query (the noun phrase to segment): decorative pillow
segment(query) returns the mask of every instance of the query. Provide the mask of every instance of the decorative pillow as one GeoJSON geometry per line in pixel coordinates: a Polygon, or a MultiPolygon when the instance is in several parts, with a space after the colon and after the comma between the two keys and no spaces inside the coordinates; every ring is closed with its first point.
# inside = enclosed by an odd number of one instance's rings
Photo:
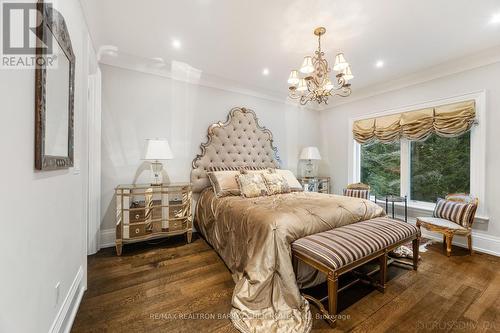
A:
{"type": "Polygon", "coordinates": [[[283,176],[289,186],[289,187],[291,191],[303,191],[303,187],[294,175],[290,170],[282,169],[274,169],[275,172],[283,176]]]}
{"type": "Polygon", "coordinates": [[[443,199],[438,199],[433,215],[435,217],[445,219],[458,224],[464,227],[469,227],[472,223],[475,213],[476,209],[476,205],[471,203],[465,203],[454,201],[447,200],[443,199]]]}
{"type": "Polygon", "coordinates": [[[237,183],[238,181],[240,191],[242,196],[248,198],[268,195],[268,190],[261,174],[259,173],[245,173],[236,175],[237,183]]]}
{"type": "Polygon", "coordinates": [[[261,173],[264,180],[268,190],[269,195],[285,193],[289,193],[290,192],[290,188],[286,180],[281,174],[274,172],[273,173],[269,172],[261,173]]]}
{"type": "Polygon", "coordinates": [[[240,174],[240,171],[213,171],[207,173],[209,179],[212,184],[213,190],[217,197],[222,197],[232,195],[240,195],[240,189],[237,181],[236,176],[240,174]]]}
{"type": "Polygon", "coordinates": [[[353,189],[344,189],[343,191],[343,195],[345,196],[359,198],[365,199],[369,199],[369,190],[353,189]]]}

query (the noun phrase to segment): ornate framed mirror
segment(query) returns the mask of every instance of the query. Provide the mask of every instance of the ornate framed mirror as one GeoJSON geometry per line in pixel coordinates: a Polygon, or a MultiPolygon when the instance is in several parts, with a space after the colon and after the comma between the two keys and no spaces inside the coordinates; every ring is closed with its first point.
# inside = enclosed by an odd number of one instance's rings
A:
{"type": "Polygon", "coordinates": [[[38,14],[36,59],[37,63],[35,73],[35,169],[42,170],[51,170],[68,168],[73,166],[74,136],[74,96],[75,74],[75,57],[66,24],[62,15],[49,4],[41,0],[37,4],[38,14]]]}

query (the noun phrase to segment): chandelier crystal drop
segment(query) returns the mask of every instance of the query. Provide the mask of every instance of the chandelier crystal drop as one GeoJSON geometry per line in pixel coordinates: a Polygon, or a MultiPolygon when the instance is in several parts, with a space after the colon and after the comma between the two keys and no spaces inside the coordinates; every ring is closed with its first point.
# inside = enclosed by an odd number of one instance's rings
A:
{"type": "Polygon", "coordinates": [[[351,85],[347,82],[353,78],[350,65],[346,60],[343,53],[338,53],[335,57],[335,61],[333,67],[335,74],[334,78],[328,77],[331,70],[322,50],[321,49],[321,36],[326,33],[326,29],[322,27],[314,29],[314,33],[318,38],[318,48],[314,56],[305,56],[299,70],[292,70],[288,79],[289,89],[289,97],[293,99],[298,99],[301,105],[304,105],[311,101],[315,101],[319,104],[323,103],[328,104],[328,97],[337,95],[345,98],[351,94],[351,85]]]}

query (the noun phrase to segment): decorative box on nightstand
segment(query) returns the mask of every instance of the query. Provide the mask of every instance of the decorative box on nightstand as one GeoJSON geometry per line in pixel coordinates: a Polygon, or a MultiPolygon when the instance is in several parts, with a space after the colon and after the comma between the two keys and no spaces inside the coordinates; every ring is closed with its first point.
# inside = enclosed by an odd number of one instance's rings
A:
{"type": "Polygon", "coordinates": [[[305,191],[323,193],[329,194],[330,192],[330,177],[301,177],[303,178],[298,178],[299,181],[303,187],[305,191]]]}
{"type": "Polygon", "coordinates": [[[190,243],[192,235],[192,210],[191,205],[192,195],[190,183],[171,183],[173,184],[153,186],[149,184],[139,185],[120,185],[115,189],[116,197],[116,249],[117,255],[121,255],[123,244],[149,240],[182,234],[186,234],[187,242],[190,243]]]}

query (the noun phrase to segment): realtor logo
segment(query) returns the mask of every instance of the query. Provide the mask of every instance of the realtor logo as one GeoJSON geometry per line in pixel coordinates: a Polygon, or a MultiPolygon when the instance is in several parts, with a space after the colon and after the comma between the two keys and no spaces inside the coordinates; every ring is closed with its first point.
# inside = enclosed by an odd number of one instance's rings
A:
{"type": "MultiPolygon", "coordinates": [[[[52,55],[53,38],[47,38],[45,42],[37,34],[37,28],[40,23],[39,17],[43,14],[37,9],[37,3],[33,2],[10,2],[4,1],[2,4],[2,53],[1,68],[22,68],[24,69],[33,68],[37,65],[45,64],[51,66],[56,57],[52,55]]],[[[45,4],[51,12],[52,6],[49,2],[45,4]]]]}

